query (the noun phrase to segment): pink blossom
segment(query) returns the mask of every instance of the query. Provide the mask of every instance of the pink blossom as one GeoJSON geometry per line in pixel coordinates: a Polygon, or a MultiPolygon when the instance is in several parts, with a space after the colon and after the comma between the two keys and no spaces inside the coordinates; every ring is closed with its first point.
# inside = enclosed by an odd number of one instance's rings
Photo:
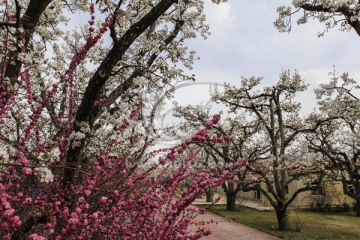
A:
{"type": "Polygon", "coordinates": [[[158,160],[160,164],[164,165],[166,161],[165,160],[163,157],[160,157],[158,160]]]}
{"type": "Polygon", "coordinates": [[[20,157],[19,160],[20,163],[26,166],[30,165],[30,164],[29,160],[25,157],[20,157]]]}
{"type": "Polygon", "coordinates": [[[212,129],[213,127],[213,121],[212,120],[208,120],[205,124],[206,129],[212,129]]]}
{"type": "Polygon", "coordinates": [[[19,216],[12,216],[11,219],[12,222],[15,227],[17,227],[21,226],[22,223],[19,216]]]}
{"type": "Polygon", "coordinates": [[[217,136],[212,136],[211,140],[213,143],[217,143],[217,136]]]}
{"type": "Polygon", "coordinates": [[[241,167],[243,167],[249,165],[247,159],[243,158],[241,158],[239,162],[241,167]]]}
{"type": "Polygon", "coordinates": [[[34,233],[32,234],[28,237],[32,240],[45,240],[45,237],[39,236],[38,234],[34,233]]]}
{"type": "Polygon", "coordinates": [[[213,114],[212,122],[213,124],[217,124],[220,120],[220,118],[221,118],[219,114],[215,114],[214,116],[213,114]]]}
{"type": "Polygon", "coordinates": [[[187,147],[187,144],[186,143],[182,143],[181,146],[184,151],[187,147]]]}
{"type": "Polygon", "coordinates": [[[254,176],[252,177],[251,177],[250,181],[253,182],[257,182],[258,180],[258,178],[254,176]]]}
{"type": "Polygon", "coordinates": [[[31,175],[32,173],[32,169],[27,167],[26,167],[22,169],[23,174],[27,175],[31,175]]]}
{"type": "Polygon", "coordinates": [[[99,203],[100,204],[106,203],[108,198],[103,196],[103,197],[100,198],[99,203]]]}
{"type": "Polygon", "coordinates": [[[286,168],[291,170],[292,169],[296,169],[300,167],[298,165],[294,165],[293,166],[289,166],[286,168]]]}
{"type": "Polygon", "coordinates": [[[205,134],[206,130],[204,129],[198,132],[193,134],[192,136],[192,140],[198,142],[204,142],[206,141],[205,134]]]}
{"type": "Polygon", "coordinates": [[[4,211],[3,215],[6,216],[12,216],[14,214],[15,210],[13,209],[8,209],[4,211]]]}
{"type": "Polygon", "coordinates": [[[224,141],[229,142],[233,139],[232,138],[231,136],[225,136],[223,137],[224,141]]]}
{"type": "Polygon", "coordinates": [[[131,117],[129,118],[134,118],[137,114],[138,116],[138,114],[140,110],[141,109],[137,108],[133,110],[132,110],[129,116],[131,117]]]}
{"type": "Polygon", "coordinates": [[[168,153],[167,156],[168,159],[173,160],[175,159],[175,155],[171,153],[168,153]]]}
{"type": "Polygon", "coordinates": [[[201,136],[205,136],[206,132],[206,128],[201,128],[197,133],[197,135],[201,136]]]}

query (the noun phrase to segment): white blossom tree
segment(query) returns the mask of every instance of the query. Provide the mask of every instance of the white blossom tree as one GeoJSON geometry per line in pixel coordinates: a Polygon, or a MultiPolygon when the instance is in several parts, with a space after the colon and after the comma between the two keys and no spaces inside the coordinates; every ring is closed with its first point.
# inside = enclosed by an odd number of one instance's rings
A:
{"type": "MultiPolygon", "coordinates": [[[[236,211],[236,200],[239,192],[247,185],[251,182],[251,176],[248,172],[245,167],[251,163],[261,151],[267,149],[268,145],[264,145],[260,142],[256,142],[252,141],[252,136],[256,134],[258,130],[259,124],[255,123],[248,123],[244,120],[244,116],[239,116],[235,118],[226,117],[207,131],[207,134],[202,138],[193,143],[199,146],[207,155],[207,160],[205,164],[209,166],[221,167],[225,164],[240,163],[243,171],[238,172],[234,179],[237,181],[222,184],[222,187],[226,195],[226,209],[229,211],[236,211]]],[[[188,131],[202,125],[209,125],[208,121],[210,115],[208,110],[204,110],[204,106],[197,106],[177,107],[175,115],[184,119],[185,119],[184,125],[182,127],[183,131],[188,131]]]]}
{"type": "MultiPolygon", "coordinates": [[[[62,30],[67,22],[71,23],[72,17],[79,12],[85,15],[91,4],[87,1],[49,1],[4,1],[1,6],[4,21],[0,23],[2,39],[7,39],[2,42],[1,75],[5,106],[9,95],[20,89],[30,87],[19,83],[19,77],[24,77],[21,68],[29,67],[28,75],[32,78],[30,94],[35,98],[35,104],[41,104],[41,99],[45,97],[52,85],[56,86],[56,102],[46,103],[43,115],[48,115],[53,124],[51,129],[47,129],[46,137],[54,142],[61,141],[69,135],[72,142],[66,154],[68,168],[65,172],[66,180],[71,182],[75,176],[73,170],[90,151],[85,154],[84,149],[102,141],[91,142],[95,138],[109,138],[104,132],[110,133],[109,124],[115,129],[121,127],[123,119],[118,117],[130,108],[141,108],[145,97],[150,91],[158,92],[177,81],[182,81],[188,79],[177,65],[178,63],[190,68],[194,58],[194,52],[188,50],[183,44],[186,39],[195,37],[199,34],[206,38],[209,27],[204,23],[203,2],[169,0],[161,1],[97,1],[97,8],[92,7],[88,23],[83,24],[77,29],[73,28],[68,32],[62,30]],[[95,44],[109,27],[109,44],[95,44]],[[68,85],[76,85],[78,90],[70,92],[68,85]],[[77,115],[70,117],[75,110],[77,115]],[[68,59],[75,52],[75,57],[68,59]],[[50,57],[45,53],[52,52],[50,57]],[[62,69],[68,69],[65,73],[62,69]]],[[[21,102],[11,111],[18,116],[24,110],[26,103],[21,102]]],[[[19,139],[23,133],[19,132],[15,139],[19,139]]],[[[19,121],[15,125],[27,124],[19,121]]]]}
{"type": "Polygon", "coordinates": [[[289,195],[288,188],[292,182],[306,178],[311,174],[320,182],[323,175],[321,169],[316,168],[316,161],[318,160],[310,150],[303,144],[304,134],[317,128],[318,125],[309,128],[304,121],[299,115],[301,104],[294,101],[295,93],[306,90],[306,86],[298,73],[292,75],[288,72],[281,73],[277,84],[271,87],[265,87],[261,92],[258,88],[262,78],[252,77],[248,79],[242,78],[241,87],[236,87],[226,84],[224,93],[214,92],[214,100],[219,101],[227,105],[231,112],[245,111],[245,115],[249,121],[254,122],[259,125],[257,132],[252,141],[261,142],[268,145],[265,152],[262,148],[246,168],[251,172],[257,175],[258,179],[253,181],[255,182],[246,189],[251,190],[259,190],[268,200],[275,210],[277,216],[279,229],[284,230],[288,229],[287,218],[287,208],[298,195],[299,193],[317,188],[307,185],[299,188],[294,192],[289,195]],[[264,181],[266,189],[259,183],[264,181]]]}
{"type": "Polygon", "coordinates": [[[343,31],[346,30],[354,29],[359,36],[360,34],[360,6],[359,1],[355,0],[294,0],[292,3],[293,7],[287,6],[282,6],[278,7],[277,11],[279,15],[274,24],[280,31],[291,31],[291,19],[297,12],[301,12],[301,16],[297,20],[297,24],[305,24],[310,19],[316,19],[325,24],[325,30],[318,35],[321,36],[330,29],[336,27],[343,31]]]}
{"type": "Polygon", "coordinates": [[[360,216],[360,170],[359,117],[360,104],[358,96],[360,87],[355,80],[351,78],[346,73],[339,76],[333,72],[329,83],[323,84],[316,91],[318,102],[319,112],[312,115],[311,120],[314,124],[321,124],[314,133],[308,135],[308,139],[310,144],[310,148],[324,155],[327,160],[324,164],[327,170],[332,172],[335,179],[342,182],[344,195],[345,194],[356,201],[355,209],[357,216],[360,216]]]}

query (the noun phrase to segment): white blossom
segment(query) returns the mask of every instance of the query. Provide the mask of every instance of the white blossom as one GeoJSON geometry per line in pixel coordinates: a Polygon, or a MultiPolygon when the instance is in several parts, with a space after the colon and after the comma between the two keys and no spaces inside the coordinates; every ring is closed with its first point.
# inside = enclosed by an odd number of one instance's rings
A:
{"type": "Polygon", "coordinates": [[[42,182],[44,183],[48,183],[53,182],[54,178],[54,176],[50,169],[48,167],[44,166],[42,167],[40,167],[34,168],[34,173],[37,178],[42,182]]]}
{"type": "Polygon", "coordinates": [[[0,161],[3,163],[7,163],[9,159],[9,155],[7,151],[2,147],[0,145],[0,161]]]}

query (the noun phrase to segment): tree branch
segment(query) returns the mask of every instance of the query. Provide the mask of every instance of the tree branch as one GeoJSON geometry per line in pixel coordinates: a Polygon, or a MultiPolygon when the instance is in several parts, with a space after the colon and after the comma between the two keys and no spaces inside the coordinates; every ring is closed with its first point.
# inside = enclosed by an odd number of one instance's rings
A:
{"type": "MultiPolygon", "coordinates": [[[[108,79],[112,70],[121,59],[125,53],[135,40],[150,26],[175,3],[179,0],[162,0],[143,17],[129,28],[109,52],[89,82],[87,87],[84,93],[83,98],[76,115],[74,125],[74,131],[80,131],[80,127],[75,123],[82,122],[90,123],[91,117],[94,113],[94,107],[95,101],[99,98],[101,90],[108,79]]],[[[79,162],[80,164],[80,156],[85,142],[84,138],[79,146],[73,147],[71,144],[67,153],[67,157],[66,162],[69,167],[76,167],[79,162]]],[[[65,169],[64,174],[64,184],[67,185],[73,181],[75,174],[74,170],[65,169]]]]}

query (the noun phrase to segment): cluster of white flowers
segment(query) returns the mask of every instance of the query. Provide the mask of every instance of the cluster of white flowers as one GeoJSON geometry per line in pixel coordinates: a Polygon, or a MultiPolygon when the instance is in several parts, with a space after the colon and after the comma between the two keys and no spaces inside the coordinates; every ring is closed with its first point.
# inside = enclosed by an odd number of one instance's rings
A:
{"type": "MultiPolygon", "coordinates": [[[[325,6],[331,8],[335,8],[345,6],[354,6],[358,5],[358,1],[356,0],[318,0],[316,1],[316,5],[320,5],[325,6]]],[[[294,0],[293,3],[293,4],[295,7],[299,7],[304,4],[311,2],[313,2],[315,1],[303,0],[294,0]]]]}
{"type": "Polygon", "coordinates": [[[319,0],[315,1],[309,0],[294,0],[292,4],[295,9],[293,9],[289,6],[281,6],[277,8],[278,17],[274,23],[275,27],[279,29],[279,31],[283,32],[287,32],[291,30],[291,16],[295,14],[299,9],[303,9],[301,17],[297,19],[297,24],[302,24],[306,23],[309,18],[317,19],[321,22],[325,24],[326,29],[318,34],[321,36],[329,29],[337,25],[340,26],[340,30],[347,30],[351,29],[348,22],[352,22],[359,21],[360,17],[360,3],[356,0],[319,0]]]}
{"type": "Polygon", "coordinates": [[[34,173],[37,178],[39,178],[40,181],[45,183],[49,183],[53,181],[54,180],[54,176],[50,169],[48,167],[44,166],[43,167],[39,167],[34,169],[34,173]]]}
{"type": "Polygon", "coordinates": [[[0,145],[0,159],[1,163],[7,163],[9,160],[9,155],[7,151],[2,147],[0,145]]]}
{"type": "Polygon", "coordinates": [[[73,147],[81,146],[80,145],[80,141],[86,137],[86,135],[84,133],[80,132],[75,132],[75,131],[70,134],[69,138],[73,147]]]}
{"type": "Polygon", "coordinates": [[[77,125],[80,129],[79,131],[75,131],[70,134],[69,138],[73,147],[81,146],[80,145],[80,141],[86,137],[86,134],[90,133],[90,128],[88,123],[84,122],[79,122],[81,123],[77,123],[77,125]]]}
{"type": "Polygon", "coordinates": [[[58,161],[61,153],[58,147],[53,148],[49,153],[43,153],[43,152],[39,154],[38,159],[44,161],[49,162],[47,163],[52,163],[58,161]]]}
{"type": "Polygon", "coordinates": [[[81,122],[76,124],[80,127],[80,131],[84,133],[85,133],[85,134],[90,132],[90,127],[88,123],[86,122],[81,122]]]}
{"type": "Polygon", "coordinates": [[[142,77],[138,77],[133,80],[133,81],[135,85],[138,85],[143,86],[145,83],[145,79],[142,77]]]}

